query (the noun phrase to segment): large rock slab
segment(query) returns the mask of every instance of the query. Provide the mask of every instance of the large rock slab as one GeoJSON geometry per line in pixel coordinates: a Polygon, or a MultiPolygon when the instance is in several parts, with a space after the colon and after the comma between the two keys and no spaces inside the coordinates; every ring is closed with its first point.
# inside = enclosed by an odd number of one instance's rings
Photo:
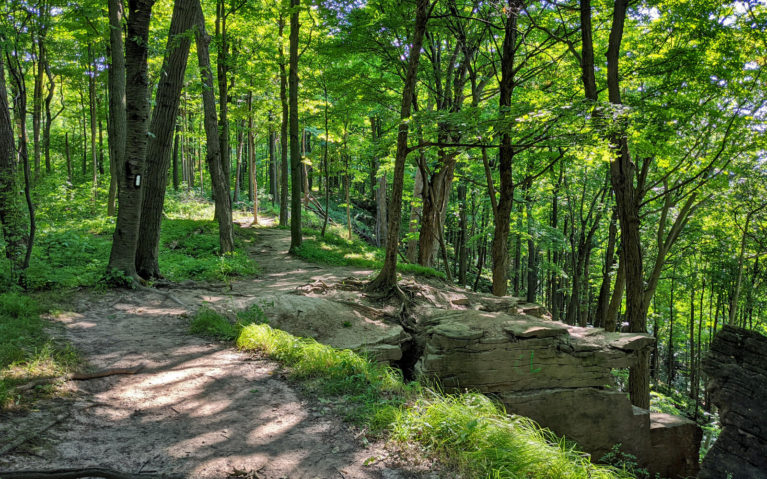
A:
{"type": "Polygon", "coordinates": [[[414,369],[417,373],[438,379],[442,387],[449,391],[476,390],[497,397],[510,412],[529,417],[558,434],[578,443],[580,448],[598,460],[620,442],[622,451],[636,456],[640,465],[654,476],[681,478],[697,472],[700,429],[693,421],[659,415],[632,406],[626,393],[617,390],[611,370],[635,365],[641,353],[654,346],[654,338],[646,334],[605,333],[602,329],[577,327],[530,316],[496,311],[467,310],[457,311],[433,310],[423,312],[418,324],[417,342],[424,350],[414,369]]]}
{"type": "Polygon", "coordinates": [[[722,432],[702,463],[699,479],[716,479],[730,477],[734,479],[767,477],[767,383],[767,337],[755,332],[726,325],[715,337],[708,356],[702,361],[703,371],[709,376],[708,389],[712,401],[719,409],[722,432]]]}
{"type": "Polygon", "coordinates": [[[572,327],[559,322],[547,321],[527,316],[471,310],[457,311],[436,310],[419,322],[419,341],[424,344],[423,354],[416,366],[416,372],[439,378],[443,386],[453,388],[471,387],[482,392],[490,392],[615,386],[610,369],[628,367],[636,363],[638,350],[653,344],[653,337],[643,334],[623,335],[619,333],[605,334],[603,330],[572,327]]]}
{"type": "Polygon", "coordinates": [[[400,325],[385,321],[373,311],[351,304],[345,304],[323,298],[293,295],[262,296],[255,304],[262,308],[272,327],[286,331],[297,336],[314,338],[318,342],[342,349],[349,349],[368,354],[379,361],[394,362],[401,360],[403,355],[402,346],[410,341],[411,337],[400,325]]]}

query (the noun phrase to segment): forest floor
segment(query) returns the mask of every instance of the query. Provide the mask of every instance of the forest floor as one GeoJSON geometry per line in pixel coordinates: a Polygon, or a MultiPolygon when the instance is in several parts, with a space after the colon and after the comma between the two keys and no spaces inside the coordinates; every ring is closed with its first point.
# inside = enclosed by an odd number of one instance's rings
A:
{"type": "Polygon", "coordinates": [[[189,334],[189,319],[202,304],[213,304],[218,310],[236,310],[242,302],[263,295],[288,292],[313,281],[335,282],[351,276],[364,277],[372,274],[370,270],[312,265],[287,254],[291,232],[274,228],[252,228],[248,248],[262,270],[260,277],[224,284],[184,283],[163,288],[131,291],[84,292],[72,298],[71,311],[55,316],[56,330],[80,352],[86,370],[142,367],[135,373],[64,382],[60,398],[38,403],[33,411],[0,414],[0,452],[7,444],[19,444],[9,452],[0,453],[0,471],[41,470],[94,467],[108,468],[131,474],[210,478],[228,477],[271,478],[378,478],[439,477],[428,463],[415,463],[392,447],[376,441],[341,420],[329,405],[317,398],[304,397],[297,386],[286,379],[278,363],[233,349],[229,344],[218,343],[189,334]]]}

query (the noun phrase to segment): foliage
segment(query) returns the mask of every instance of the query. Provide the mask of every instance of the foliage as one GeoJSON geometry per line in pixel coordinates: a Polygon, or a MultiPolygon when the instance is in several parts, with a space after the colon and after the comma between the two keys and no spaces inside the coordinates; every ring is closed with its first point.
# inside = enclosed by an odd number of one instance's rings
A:
{"type": "Polygon", "coordinates": [[[32,296],[15,293],[0,294],[0,410],[27,405],[35,396],[44,396],[53,392],[53,385],[41,386],[25,394],[14,391],[14,387],[40,378],[60,376],[73,368],[78,362],[77,354],[69,347],[53,340],[46,329],[52,327],[40,316],[47,312],[46,304],[54,299],[58,301],[61,298],[48,298],[38,295],[32,296]]]}

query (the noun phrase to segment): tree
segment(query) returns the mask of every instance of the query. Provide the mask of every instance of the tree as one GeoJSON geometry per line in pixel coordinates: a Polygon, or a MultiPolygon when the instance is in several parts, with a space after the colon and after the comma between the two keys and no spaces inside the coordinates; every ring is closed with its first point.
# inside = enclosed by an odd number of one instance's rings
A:
{"type": "Polygon", "coordinates": [[[170,164],[171,154],[180,98],[191,40],[190,34],[197,21],[194,6],[194,0],[175,0],[174,7],[165,55],[150,125],[144,180],[146,189],[143,195],[139,238],[135,261],[138,274],[145,279],[157,278],[161,277],[159,262],[159,247],[162,212],[167,184],[167,175],[170,164]]]}
{"type": "Polygon", "coordinates": [[[400,111],[400,122],[398,127],[397,142],[391,200],[389,206],[388,216],[389,220],[384,262],[382,269],[378,276],[369,283],[368,290],[388,293],[393,290],[398,290],[396,275],[397,252],[399,244],[399,239],[405,162],[408,152],[408,139],[409,127],[407,121],[410,116],[418,72],[418,64],[429,15],[433,5],[430,0],[417,0],[415,23],[413,30],[413,39],[409,49],[407,72],[405,78],[400,111]]]}
{"type": "MultiPolygon", "coordinates": [[[[129,12],[127,20],[127,37],[125,57],[126,85],[125,91],[126,105],[126,125],[125,154],[122,166],[118,170],[118,203],[117,218],[107,272],[116,281],[121,277],[131,282],[139,279],[136,269],[135,260],[140,225],[143,178],[148,136],[149,110],[148,92],[149,82],[147,71],[148,41],[149,24],[154,0],[129,0],[129,12]]],[[[111,5],[117,2],[110,1],[110,8],[116,8],[111,5]]]]}

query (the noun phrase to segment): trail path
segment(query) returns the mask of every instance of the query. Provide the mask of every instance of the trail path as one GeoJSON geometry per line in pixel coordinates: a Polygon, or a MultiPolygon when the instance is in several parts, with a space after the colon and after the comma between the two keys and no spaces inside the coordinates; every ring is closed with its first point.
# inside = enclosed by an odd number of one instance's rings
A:
{"type": "Polygon", "coordinates": [[[398,460],[379,443],[367,444],[364,434],[352,429],[317,400],[304,398],[282,376],[276,363],[188,334],[188,316],[206,301],[231,310],[255,296],[288,291],[314,280],[335,281],[352,275],[363,276],[372,272],[354,269],[317,267],[287,255],[289,231],[261,228],[249,247],[264,273],[258,278],[236,282],[231,288],[213,287],[202,289],[189,284],[160,291],[90,293],[75,299],[75,312],[59,316],[67,338],[93,369],[120,368],[144,364],[140,373],[67,383],[72,392],[71,396],[42,404],[39,409],[24,415],[0,414],[0,446],[26,433],[31,439],[0,458],[0,470],[106,467],[133,474],[161,474],[198,478],[240,477],[261,478],[378,478],[433,477],[428,473],[400,467],[398,460]]]}

